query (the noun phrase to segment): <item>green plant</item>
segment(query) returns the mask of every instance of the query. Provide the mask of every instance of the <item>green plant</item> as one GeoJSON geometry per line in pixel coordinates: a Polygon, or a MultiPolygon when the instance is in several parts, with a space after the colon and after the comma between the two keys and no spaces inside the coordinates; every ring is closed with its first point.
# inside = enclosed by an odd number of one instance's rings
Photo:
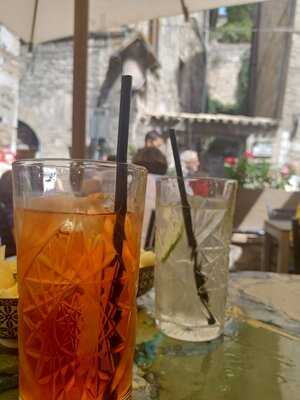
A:
{"type": "Polygon", "coordinates": [[[216,34],[217,40],[222,43],[230,43],[234,44],[243,43],[248,43],[251,41],[252,31],[252,22],[245,22],[241,24],[237,24],[227,23],[217,29],[216,34]]]}
{"type": "Polygon", "coordinates": [[[236,6],[227,8],[227,22],[216,30],[216,37],[218,41],[225,43],[242,43],[251,41],[252,33],[252,25],[253,27],[252,16],[254,9],[252,5],[245,5],[243,6],[236,6]]]}
{"type": "Polygon", "coordinates": [[[248,159],[244,157],[241,157],[238,162],[236,166],[232,168],[225,167],[225,173],[228,178],[237,180],[240,186],[249,188],[258,189],[266,187],[271,186],[270,168],[270,164],[264,161],[251,164],[248,159]]]}
{"type": "Polygon", "coordinates": [[[285,175],[280,171],[272,167],[270,163],[266,161],[253,158],[250,152],[246,152],[243,156],[238,159],[230,157],[225,159],[224,169],[226,178],[236,180],[241,187],[256,189],[260,189],[268,187],[279,189],[283,189],[288,183],[290,175],[285,175]]]}
{"type": "Polygon", "coordinates": [[[264,161],[257,161],[254,159],[247,152],[241,157],[239,158],[235,164],[229,162],[225,158],[225,174],[227,178],[237,180],[241,187],[256,188],[261,188],[271,185],[270,168],[270,164],[264,161]]]}
{"type": "Polygon", "coordinates": [[[241,6],[235,6],[227,7],[227,14],[228,22],[233,23],[240,23],[240,22],[252,20],[252,16],[254,9],[255,6],[251,5],[243,5],[241,6]]]}
{"type": "Polygon", "coordinates": [[[208,97],[207,104],[207,112],[212,114],[216,114],[220,113],[221,114],[237,114],[237,110],[238,111],[235,104],[225,104],[220,101],[216,99],[211,99],[213,98],[208,97]]]}

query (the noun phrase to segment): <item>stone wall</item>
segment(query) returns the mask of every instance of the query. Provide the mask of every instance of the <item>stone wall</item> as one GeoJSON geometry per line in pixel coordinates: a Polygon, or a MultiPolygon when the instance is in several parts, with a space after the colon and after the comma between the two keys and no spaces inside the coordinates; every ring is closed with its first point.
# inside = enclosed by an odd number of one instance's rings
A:
{"type": "Polygon", "coordinates": [[[136,99],[138,106],[135,123],[134,124],[135,141],[134,146],[138,147],[143,145],[144,137],[150,127],[147,120],[143,117],[148,113],[155,113],[162,114],[165,112],[201,112],[203,105],[205,70],[203,56],[203,38],[199,39],[199,33],[202,29],[204,21],[202,13],[192,14],[192,24],[184,22],[183,16],[164,18],[160,18],[159,29],[159,38],[157,55],[160,67],[155,75],[148,71],[147,78],[147,87],[145,93],[140,93],[136,99]]]}
{"type": "Polygon", "coordinates": [[[253,80],[253,90],[252,94],[254,106],[252,111],[254,115],[273,118],[280,118],[282,114],[282,107],[284,95],[284,89],[286,82],[287,65],[289,58],[289,50],[290,34],[284,31],[288,28],[293,26],[293,4],[294,0],[268,1],[260,5],[256,25],[257,31],[255,35],[253,45],[254,57],[252,66],[253,80]]]}
{"type": "Polygon", "coordinates": [[[274,0],[262,3],[258,17],[258,31],[254,43],[256,53],[253,61],[254,89],[252,93],[253,113],[257,116],[276,118],[281,120],[274,149],[274,160],[280,164],[290,161],[295,161],[299,162],[300,154],[300,105],[299,101],[300,93],[300,39],[299,35],[300,23],[300,0],[274,0]]]}
{"type": "Polygon", "coordinates": [[[300,131],[299,127],[300,111],[300,101],[299,103],[300,95],[300,38],[299,34],[300,26],[300,1],[298,0],[297,1],[295,16],[294,31],[292,38],[290,58],[288,68],[288,74],[284,100],[282,119],[282,129],[291,132],[290,160],[300,161],[300,131]]]}
{"type": "MultiPolygon", "coordinates": [[[[146,113],[182,112],[202,112],[206,101],[205,76],[205,55],[204,50],[207,37],[203,34],[204,14],[198,13],[192,15],[192,22],[186,23],[182,16],[159,19],[159,39],[156,57],[161,65],[155,74],[149,69],[146,74],[144,86],[135,93],[132,110],[131,135],[131,145],[138,147],[143,145],[144,135],[151,128],[145,119],[146,113]]],[[[27,49],[23,47],[22,56],[22,78],[20,84],[20,99],[19,118],[32,127],[40,139],[42,156],[68,156],[68,148],[71,144],[72,94],[72,41],[62,41],[37,46],[32,54],[28,54],[27,49]]],[[[119,79],[112,87],[108,99],[100,110],[96,108],[97,97],[104,81],[111,55],[116,53],[129,37],[125,35],[123,38],[113,39],[94,38],[89,41],[88,119],[88,135],[93,133],[95,126],[94,114],[100,115],[100,126],[113,150],[115,149],[117,128],[120,87],[119,79]]],[[[208,85],[210,96],[224,103],[234,103],[238,75],[241,65],[241,57],[250,45],[234,45],[211,43],[208,49],[208,85]]],[[[141,31],[147,38],[149,27],[148,23],[142,23],[135,26],[135,31],[141,31]]]]}
{"type": "Polygon", "coordinates": [[[209,52],[208,75],[208,89],[210,98],[217,100],[224,104],[234,104],[236,100],[236,92],[238,84],[238,77],[242,64],[242,58],[245,53],[250,50],[250,44],[229,44],[213,42],[210,47],[209,52]]]}
{"type": "Polygon", "coordinates": [[[202,107],[202,99],[204,88],[205,69],[203,56],[203,42],[204,38],[202,32],[203,22],[203,14],[192,14],[190,23],[184,22],[183,16],[161,19],[160,28],[160,36],[158,57],[162,67],[160,73],[160,78],[156,85],[159,102],[154,105],[155,99],[150,102],[148,106],[154,112],[174,111],[199,112],[202,107]]]}
{"type": "MultiPolygon", "coordinates": [[[[147,111],[155,112],[174,111],[200,111],[203,92],[204,65],[202,57],[203,49],[202,44],[197,35],[201,29],[203,21],[202,13],[193,15],[194,30],[191,24],[183,22],[183,17],[162,18],[160,22],[158,52],[157,57],[161,66],[155,75],[148,70],[144,87],[137,91],[133,102],[131,143],[136,147],[143,145],[144,135],[149,128],[140,122],[147,111]],[[181,71],[181,79],[178,78],[181,71]]],[[[67,41],[53,43],[36,46],[33,54],[29,54],[24,46],[22,53],[22,78],[20,84],[20,99],[19,118],[34,129],[41,142],[41,156],[67,156],[71,140],[72,82],[72,42],[67,41]]],[[[91,122],[93,114],[97,112],[106,114],[105,130],[109,133],[107,137],[109,144],[115,149],[118,118],[118,113],[120,89],[120,81],[115,83],[108,98],[101,111],[96,109],[97,98],[106,74],[110,57],[128,40],[128,35],[118,39],[90,39],[89,44],[88,118],[88,125],[87,130],[90,134],[93,129],[91,122]]],[[[136,25],[136,30],[141,31],[147,36],[148,32],[148,23],[144,23],[136,25]]]]}
{"type": "MultiPolygon", "coordinates": [[[[26,46],[22,50],[22,77],[20,83],[20,96],[19,119],[27,123],[36,132],[41,144],[41,156],[48,156],[65,157],[69,155],[68,149],[71,144],[72,110],[73,55],[73,41],[64,41],[56,43],[52,43],[36,46],[32,54],[28,53],[26,46]]],[[[88,117],[87,121],[89,125],[91,114],[95,108],[100,86],[104,79],[110,56],[119,44],[117,40],[97,39],[89,39],[89,56],[87,98],[88,117]]]]}
{"type": "Polygon", "coordinates": [[[19,42],[16,37],[9,32],[5,27],[0,26],[0,148],[4,146],[15,150],[16,138],[17,116],[18,102],[19,78],[19,62],[18,58],[19,54],[19,42]]]}

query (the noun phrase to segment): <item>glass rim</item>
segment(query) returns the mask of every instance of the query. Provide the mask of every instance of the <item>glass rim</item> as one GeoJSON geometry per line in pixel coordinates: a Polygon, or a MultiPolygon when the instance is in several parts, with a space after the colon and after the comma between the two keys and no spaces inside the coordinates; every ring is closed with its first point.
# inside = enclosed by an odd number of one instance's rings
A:
{"type": "Polygon", "coordinates": [[[94,160],[90,159],[54,158],[35,158],[33,159],[22,159],[14,161],[12,164],[13,167],[18,166],[32,166],[39,165],[42,163],[44,167],[55,167],[68,168],[72,166],[72,163],[76,163],[81,164],[84,166],[97,167],[101,167],[115,169],[118,165],[125,166],[129,167],[131,170],[135,170],[141,173],[147,173],[147,169],[145,167],[135,164],[127,162],[108,161],[94,160]]]}
{"type": "Polygon", "coordinates": [[[207,181],[213,181],[219,183],[227,183],[225,182],[233,183],[237,184],[237,180],[215,177],[194,176],[192,177],[182,177],[184,178],[177,176],[162,176],[157,179],[157,182],[165,182],[169,180],[173,181],[175,180],[194,181],[200,181],[198,180],[207,181]]]}

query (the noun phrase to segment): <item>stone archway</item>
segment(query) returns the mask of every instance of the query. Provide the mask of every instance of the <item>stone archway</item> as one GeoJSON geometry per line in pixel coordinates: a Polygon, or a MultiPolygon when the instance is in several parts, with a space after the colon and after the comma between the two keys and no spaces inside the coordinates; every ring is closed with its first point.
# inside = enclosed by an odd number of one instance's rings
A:
{"type": "Polygon", "coordinates": [[[40,148],[40,142],[34,130],[26,123],[20,120],[18,121],[17,136],[17,159],[24,158],[33,158],[40,148]]]}

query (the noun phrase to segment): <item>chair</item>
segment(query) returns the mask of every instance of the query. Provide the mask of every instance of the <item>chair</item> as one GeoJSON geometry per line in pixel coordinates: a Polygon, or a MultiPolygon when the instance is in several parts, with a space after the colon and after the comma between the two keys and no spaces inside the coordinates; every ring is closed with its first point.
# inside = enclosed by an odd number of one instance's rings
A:
{"type": "Polygon", "coordinates": [[[296,274],[300,274],[300,220],[296,218],[294,218],[292,222],[292,231],[293,239],[294,259],[294,271],[296,274]]]}
{"type": "MultiPolygon", "coordinates": [[[[270,235],[264,235],[265,224],[269,222],[269,217],[278,216],[286,218],[291,221],[291,214],[295,214],[295,210],[300,202],[300,192],[287,192],[283,190],[266,188],[267,189],[248,189],[240,187],[238,190],[236,204],[234,220],[234,232],[240,233],[243,241],[235,243],[243,249],[243,258],[246,259],[242,268],[241,261],[239,268],[248,269],[253,269],[254,263],[257,270],[256,265],[262,265],[262,269],[271,270],[271,265],[270,258],[267,254],[273,255],[272,249],[267,249],[266,245],[270,245],[270,235]],[[256,235],[254,244],[253,239],[256,235]],[[276,213],[270,210],[276,210],[276,213]]],[[[283,233],[285,237],[285,251],[279,251],[279,257],[285,260],[285,267],[275,268],[278,272],[288,272],[288,257],[286,254],[289,250],[289,234],[291,227],[289,221],[288,232],[283,233]]],[[[280,260],[277,264],[282,265],[280,260]]],[[[277,222],[272,219],[270,222],[277,222]]],[[[280,226],[281,221],[278,221],[280,226]]]]}

